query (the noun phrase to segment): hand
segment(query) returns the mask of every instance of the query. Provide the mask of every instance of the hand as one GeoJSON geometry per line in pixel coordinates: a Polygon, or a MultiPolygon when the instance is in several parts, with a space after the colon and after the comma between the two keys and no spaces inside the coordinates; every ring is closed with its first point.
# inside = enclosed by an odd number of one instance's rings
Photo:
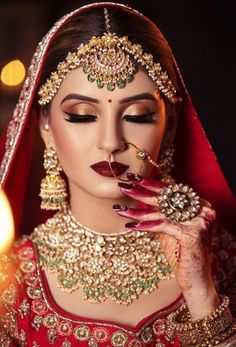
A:
{"type": "Polygon", "coordinates": [[[170,264],[174,270],[176,279],[184,295],[193,319],[201,318],[208,314],[216,308],[218,304],[218,297],[216,293],[211,275],[210,256],[210,232],[212,224],[215,219],[215,213],[211,208],[209,203],[204,200],[201,201],[202,205],[201,213],[189,221],[178,223],[169,219],[158,209],[157,202],[157,196],[161,190],[166,186],[155,180],[128,174],[128,178],[133,181],[131,186],[123,183],[118,184],[124,194],[132,198],[137,202],[142,204],[142,208],[128,208],[122,205],[119,210],[117,205],[115,209],[119,215],[129,218],[133,218],[137,222],[127,223],[126,227],[136,230],[150,231],[159,232],[163,250],[170,264]],[[204,309],[199,309],[199,302],[204,303],[204,309]]]}

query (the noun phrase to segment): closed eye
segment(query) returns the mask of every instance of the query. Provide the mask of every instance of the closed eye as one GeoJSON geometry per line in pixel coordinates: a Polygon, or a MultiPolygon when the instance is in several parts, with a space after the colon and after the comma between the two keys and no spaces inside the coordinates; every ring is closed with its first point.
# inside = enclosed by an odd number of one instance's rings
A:
{"type": "Polygon", "coordinates": [[[154,116],[156,112],[150,112],[150,113],[139,115],[125,115],[121,118],[129,122],[140,123],[140,124],[145,123],[155,123],[156,121],[156,117],[154,116]]]}
{"type": "Polygon", "coordinates": [[[64,113],[68,116],[65,118],[64,118],[66,121],[74,123],[80,123],[95,122],[97,119],[98,118],[94,115],[85,114],[85,115],[76,114],[67,112],[64,113]]]}

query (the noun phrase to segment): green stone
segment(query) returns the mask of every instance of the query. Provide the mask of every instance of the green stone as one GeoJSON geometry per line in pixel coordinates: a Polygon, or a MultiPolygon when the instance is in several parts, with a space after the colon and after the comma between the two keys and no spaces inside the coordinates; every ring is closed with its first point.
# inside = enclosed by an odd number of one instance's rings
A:
{"type": "Polygon", "coordinates": [[[88,74],[87,78],[89,82],[93,83],[95,80],[95,79],[92,75],[88,74]]]}
{"type": "Polygon", "coordinates": [[[83,65],[83,71],[86,75],[89,71],[88,66],[86,65],[87,64],[83,65]]]}
{"type": "Polygon", "coordinates": [[[128,83],[132,81],[133,79],[133,75],[129,74],[127,74],[126,79],[128,83]]]}
{"type": "Polygon", "coordinates": [[[96,80],[97,87],[99,88],[103,88],[104,85],[102,81],[98,79],[99,80],[96,80]]]}
{"type": "Polygon", "coordinates": [[[109,82],[107,85],[108,92],[109,91],[113,91],[115,89],[115,85],[113,83],[109,82]]]}
{"type": "Polygon", "coordinates": [[[117,85],[119,89],[123,89],[126,85],[126,81],[122,80],[119,80],[117,83],[117,85]]]}

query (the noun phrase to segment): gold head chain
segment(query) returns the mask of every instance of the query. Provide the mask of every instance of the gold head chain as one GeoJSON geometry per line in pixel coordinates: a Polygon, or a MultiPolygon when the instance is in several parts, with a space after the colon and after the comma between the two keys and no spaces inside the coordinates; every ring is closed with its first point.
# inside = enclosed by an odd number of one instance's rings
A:
{"type": "Polygon", "coordinates": [[[82,67],[84,72],[87,76],[88,81],[92,83],[95,82],[98,88],[106,87],[108,91],[112,91],[117,87],[121,89],[133,80],[134,75],[138,69],[138,65],[144,67],[151,79],[156,83],[158,91],[164,95],[169,101],[173,103],[177,100],[176,95],[176,90],[166,71],[163,70],[159,62],[154,62],[152,55],[144,52],[141,45],[132,43],[127,36],[118,37],[115,33],[111,33],[111,27],[107,8],[104,8],[104,14],[106,31],[99,37],[94,36],[85,44],[81,44],[76,52],[69,52],[65,60],[59,63],[56,71],[52,72],[50,76],[45,83],[39,88],[39,104],[44,105],[48,104],[56,94],[61,84],[69,72],[77,68],[82,67]]]}

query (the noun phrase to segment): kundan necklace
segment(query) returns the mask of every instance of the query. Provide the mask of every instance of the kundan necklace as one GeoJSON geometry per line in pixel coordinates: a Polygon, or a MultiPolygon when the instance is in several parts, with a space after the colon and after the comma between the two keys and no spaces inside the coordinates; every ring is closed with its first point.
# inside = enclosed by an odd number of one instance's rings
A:
{"type": "Polygon", "coordinates": [[[32,239],[36,244],[39,252],[40,266],[45,270],[58,275],[58,286],[65,292],[72,292],[81,287],[85,294],[85,299],[91,302],[98,303],[104,301],[108,298],[120,304],[126,305],[138,298],[141,293],[147,294],[157,288],[159,280],[164,279],[170,279],[173,275],[172,271],[164,254],[161,249],[157,233],[149,232],[142,232],[129,230],[118,234],[101,234],[87,228],[80,224],[73,216],[67,205],[63,210],[58,212],[44,224],[36,227],[32,235],[32,239]]]}

